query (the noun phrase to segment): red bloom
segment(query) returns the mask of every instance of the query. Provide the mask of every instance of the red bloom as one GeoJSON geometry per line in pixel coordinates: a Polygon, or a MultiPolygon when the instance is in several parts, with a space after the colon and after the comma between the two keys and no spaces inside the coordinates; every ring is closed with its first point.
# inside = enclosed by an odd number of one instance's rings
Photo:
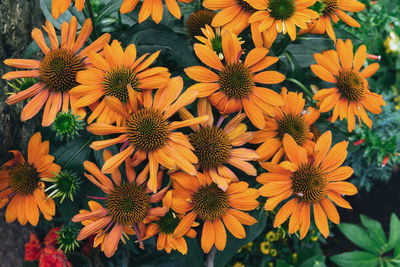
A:
{"type": "Polygon", "coordinates": [[[39,241],[35,234],[31,233],[29,242],[25,244],[25,261],[34,261],[39,259],[41,252],[41,246],[39,241]]]}
{"type": "Polygon", "coordinates": [[[39,267],[72,267],[71,263],[67,260],[66,256],[64,255],[62,251],[58,250],[52,246],[46,246],[43,250],[40,256],[39,263],[39,267]]]}
{"type": "Polygon", "coordinates": [[[57,245],[57,239],[59,235],[59,234],[55,232],[59,232],[61,229],[61,227],[53,227],[48,233],[46,237],[44,239],[43,244],[46,246],[50,246],[48,245],[55,246],[57,245]]]}

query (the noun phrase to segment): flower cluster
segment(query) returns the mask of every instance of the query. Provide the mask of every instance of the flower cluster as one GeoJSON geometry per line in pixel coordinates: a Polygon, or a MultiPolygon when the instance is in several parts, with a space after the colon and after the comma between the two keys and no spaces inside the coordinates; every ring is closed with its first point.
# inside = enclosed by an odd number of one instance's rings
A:
{"type": "MultiPolygon", "coordinates": [[[[156,63],[161,51],[142,54],[134,43],[124,46],[107,32],[89,44],[89,40],[93,27],[90,19],[86,19],[77,36],[78,23],[75,17],[61,25],[61,39],[57,37],[55,28],[48,20],[43,27],[49,37],[50,48],[40,29],[33,29],[32,36],[44,54],[43,59],[6,59],[5,65],[26,70],[7,72],[2,79],[38,78],[30,87],[11,95],[6,102],[11,105],[30,99],[23,109],[20,119],[24,121],[36,116],[43,109],[41,126],[52,126],[59,135],[76,136],[86,122],[88,131],[93,137],[89,145],[97,157],[82,159],[85,181],[90,187],[97,187],[96,195],[85,196],[86,208],[81,207],[71,221],[84,225],[75,239],[68,236],[67,249],[79,241],[94,236],[93,246],[101,249],[107,257],[113,256],[120,244],[134,237],[142,249],[146,239],[157,236],[157,249],[169,253],[174,249],[185,255],[188,249],[184,236],[194,238],[200,233],[201,249],[208,254],[212,248],[223,251],[227,244],[227,231],[239,240],[246,237],[246,226],[254,225],[258,221],[249,213],[261,206],[270,211],[280,206],[275,216],[274,227],[280,226],[288,219],[288,233],[299,232],[301,240],[308,234],[312,218],[324,238],[329,236],[328,219],[337,225],[340,219],[336,206],[352,209],[343,196],[357,194],[357,187],[346,181],[353,173],[353,168],[342,165],[346,159],[348,141],[343,141],[333,145],[331,130],[320,134],[315,131],[315,124],[323,113],[332,111],[331,122],[347,118],[349,133],[354,129],[356,117],[369,127],[373,124],[366,111],[379,114],[384,103],[383,97],[370,91],[367,79],[379,69],[377,62],[362,69],[366,58],[366,47],[362,44],[353,55],[352,41],[336,40],[331,23],[340,19],[355,28],[360,25],[344,11],[357,12],[365,7],[356,0],[205,0],[202,5],[209,10],[192,15],[188,22],[191,38],[200,41],[192,46],[200,65],[186,67],[182,76],[173,76],[167,68],[156,63]],[[297,35],[307,32],[328,35],[336,41],[336,49],[315,54],[316,64],[311,65],[311,71],[319,78],[332,85],[315,93],[313,103],[307,103],[303,95],[283,86],[286,76],[274,68],[280,59],[272,55],[269,50],[281,32],[295,41],[297,35]],[[254,49],[245,49],[240,35],[249,26],[254,44],[254,49]],[[246,178],[253,175],[258,184],[246,178]]],[[[53,197],[73,200],[81,181],[56,163],[49,153],[49,141],[43,141],[39,132],[29,140],[27,162],[19,151],[10,151],[14,156],[0,168],[0,207],[7,205],[6,220],[38,225],[39,211],[50,221],[56,212],[53,197]],[[45,182],[53,184],[46,190],[53,190],[49,197],[45,193],[45,182]]],[[[58,262],[66,260],[64,255],[50,246],[56,238],[47,238],[48,246],[44,250],[33,236],[27,246],[26,259],[38,259],[48,266],[57,266],[58,262]]],[[[162,20],[163,5],[161,0],[143,0],[138,16],[139,24],[150,16],[157,24],[162,20]]],[[[52,14],[56,18],[68,9],[71,1],[52,1],[52,14]]],[[[179,20],[181,12],[176,0],[164,1],[171,14],[179,20]]],[[[124,0],[120,8],[120,13],[128,13],[135,9],[139,1],[124,0]]],[[[84,2],[75,0],[77,10],[84,9],[84,2]]],[[[260,250],[277,254],[265,245],[260,250]]],[[[185,4],[191,0],[178,0],[185,4]]]]}

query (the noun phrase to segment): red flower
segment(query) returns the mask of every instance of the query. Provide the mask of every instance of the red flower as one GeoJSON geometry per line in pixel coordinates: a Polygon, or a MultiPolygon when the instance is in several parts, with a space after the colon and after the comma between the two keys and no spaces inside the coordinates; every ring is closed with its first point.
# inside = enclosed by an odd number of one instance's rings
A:
{"type": "Polygon", "coordinates": [[[48,233],[46,237],[44,239],[43,244],[46,246],[50,246],[48,245],[55,246],[57,245],[57,239],[59,235],[59,234],[55,232],[59,232],[61,229],[61,227],[53,227],[48,233]]]}
{"type": "Polygon", "coordinates": [[[35,234],[31,233],[29,242],[25,244],[25,261],[34,261],[39,259],[41,252],[41,246],[39,241],[35,234]]]}
{"type": "Polygon", "coordinates": [[[46,246],[43,250],[40,256],[39,263],[39,267],[72,267],[71,263],[67,260],[66,256],[64,255],[62,251],[58,250],[52,246],[46,246]]]}

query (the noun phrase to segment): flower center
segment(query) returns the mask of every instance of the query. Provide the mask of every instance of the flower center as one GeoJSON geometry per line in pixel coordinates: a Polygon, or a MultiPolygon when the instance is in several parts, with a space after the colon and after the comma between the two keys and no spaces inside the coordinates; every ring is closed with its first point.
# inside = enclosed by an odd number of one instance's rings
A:
{"type": "Polygon", "coordinates": [[[361,99],[368,88],[368,84],[367,80],[358,73],[353,71],[343,70],[345,71],[340,71],[337,80],[337,86],[339,90],[343,97],[350,101],[357,101],[361,99]]]}
{"type": "Polygon", "coordinates": [[[39,179],[39,175],[36,169],[33,165],[29,165],[25,163],[26,164],[18,164],[13,167],[9,174],[10,178],[9,182],[12,189],[19,194],[24,195],[31,195],[38,186],[39,179]]]}
{"type": "Polygon", "coordinates": [[[221,89],[227,96],[231,97],[240,98],[248,95],[251,91],[254,86],[254,82],[252,74],[248,68],[241,62],[236,62],[238,63],[227,64],[224,68],[220,73],[219,83],[221,89]]]}
{"type": "Polygon", "coordinates": [[[172,234],[178,225],[180,221],[180,220],[175,213],[171,210],[169,210],[160,220],[156,222],[160,230],[160,232],[167,234],[172,234]]]}
{"type": "Polygon", "coordinates": [[[237,0],[237,4],[242,7],[242,10],[247,13],[254,13],[256,10],[248,3],[244,0],[237,0]]]}
{"type": "Polygon", "coordinates": [[[129,137],[130,142],[137,148],[144,151],[152,151],[157,149],[164,145],[168,136],[169,132],[168,130],[167,121],[164,117],[159,111],[151,109],[143,108],[131,116],[127,123],[127,127],[128,129],[127,133],[129,137]]]}
{"type": "Polygon", "coordinates": [[[222,39],[220,35],[216,34],[215,33],[215,37],[211,40],[212,49],[218,54],[216,55],[223,55],[222,43],[222,39]]]}
{"type": "Polygon", "coordinates": [[[107,207],[109,214],[115,222],[127,226],[131,226],[143,220],[147,215],[150,208],[149,195],[145,192],[145,188],[143,186],[132,183],[127,183],[115,187],[112,193],[109,194],[106,199],[107,207]]]}
{"type": "Polygon", "coordinates": [[[304,201],[312,203],[320,200],[326,195],[328,184],[328,182],[322,170],[319,168],[311,164],[307,164],[301,166],[297,171],[293,173],[292,180],[292,186],[294,193],[304,201]]]}
{"type": "Polygon", "coordinates": [[[335,13],[335,12],[338,7],[338,5],[337,0],[323,0],[324,8],[322,11],[322,15],[325,16],[327,16],[335,13]]]}
{"type": "Polygon", "coordinates": [[[278,137],[282,140],[285,134],[286,133],[290,134],[296,142],[299,146],[300,145],[304,144],[307,139],[309,128],[304,120],[303,116],[301,115],[286,114],[279,122],[278,120],[278,137]]]}
{"type": "Polygon", "coordinates": [[[84,64],[82,60],[74,53],[68,50],[69,49],[54,49],[46,55],[41,62],[39,68],[40,77],[40,81],[44,83],[53,91],[60,92],[64,92],[68,91],[79,84],[76,82],[76,78],[78,71],[84,70],[84,64]]]}
{"type": "Polygon", "coordinates": [[[125,103],[128,101],[129,97],[127,85],[130,84],[134,91],[141,91],[139,88],[140,83],[134,71],[128,67],[122,66],[118,67],[114,68],[106,73],[104,77],[103,84],[105,90],[105,94],[111,96],[118,98],[121,102],[125,103]]]}
{"type": "Polygon", "coordinates": [[[229,205],[228,195],[214,183],[210,185],[204,186],[199,189],[193,196],[193,201],[194,211],[204,220],[213,220],[221,218],[225,213],[229,205]]]}
{"type": "Polygon", "coordinates": [[[229,156],[232,147],[229,138],[220,128],[216,127],[205,127],[195,132],[189,136],[190,143],[193,145],[195,154],[198,158],[200,166],[204,169],[207,169],[220,166],[226,162],[229,156]]]}
{"type": "Polygon", "coordinates": [[[205,28],[205,25],[211,25],[211,23],[216,13],[210,10],[202,9],[193,13],[188,19],[186,23],[186,26],[188,30],[191,37],[193,38],[196,36],[204,36],[201,30],[201,28],[205,28]]]}
{"type": "Polygon", "coordinates": [[[292,17],[295,11],[295,4],[294,0],[270,0],[268,6],[269,11],[270,9],[270,16],[275,19],[280,20],[286,20],[292,17]]]}

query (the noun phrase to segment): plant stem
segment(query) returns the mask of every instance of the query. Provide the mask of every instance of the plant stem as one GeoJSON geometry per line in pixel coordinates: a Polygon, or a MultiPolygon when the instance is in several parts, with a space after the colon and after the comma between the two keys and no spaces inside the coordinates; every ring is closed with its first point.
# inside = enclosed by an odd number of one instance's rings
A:
{"type": "Polygon", "coordinates": [[[85,3],[87,7],[89,14],[90,17],[92,21],[93,27],[93,34],[95,39],[97,39],[97,37],[98,37],[95,23],[94,12],[91,4],[91,0],[85,0],[85,3]]]}
{"type": "Polygon", "coordinates": [[[286,81],[289,81],[295,84],[301,88],[308,96],[312,99],[314,95],[313,95],[311,91],[300,82],[297,80],[293,78],[287,78],[286,81]]]}

